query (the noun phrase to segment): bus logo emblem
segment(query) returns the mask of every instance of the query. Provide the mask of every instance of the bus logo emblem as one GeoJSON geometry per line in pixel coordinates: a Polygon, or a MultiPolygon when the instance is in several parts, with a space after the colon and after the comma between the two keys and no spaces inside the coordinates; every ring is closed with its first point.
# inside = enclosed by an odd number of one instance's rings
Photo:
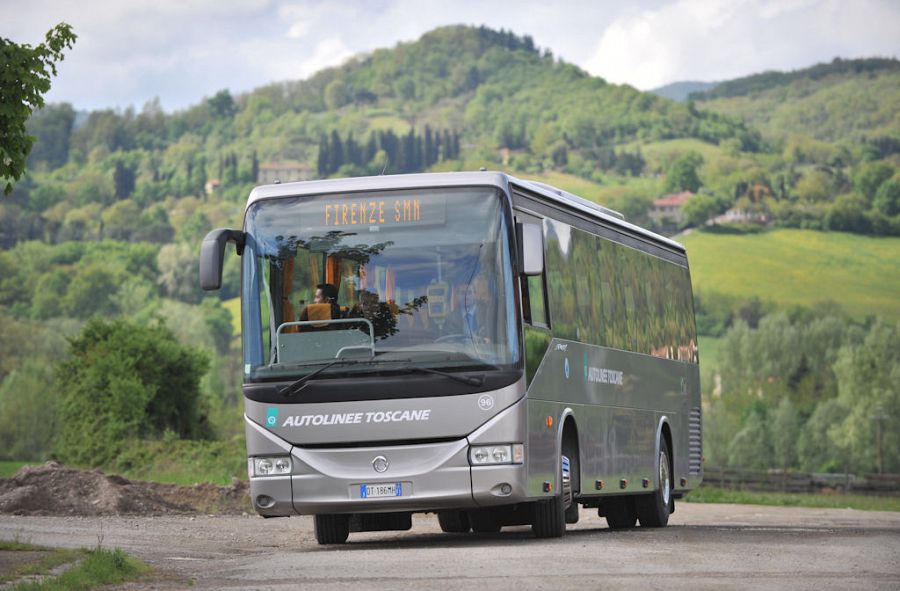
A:
{"type": "Polygon", "coordinates": [[[379,455],[373,459],[372,464],[373,468],[376,472],[381,473],[385,472],[389,468],[390,463],[386,457],[379,455]]]}
{"type": "Polygon", "coordinates": [[[494,405],[494,398],[490,395],[482,395],[478,400],[478,405],[480,409],[486,411],[492,409],[494,405]]]}
{"type": "Polygon", "coordinates": [[[276,426],[278,417],[278,407],[268,407],[267,412],[266,426],[272,427],[276,426]]]}
{"type": "Polygon", "coordinates": [[[566,357],[564,361],[564,371],[566,379],[569,379],[570,375],[570,364],[568,358],[566,357]]]}

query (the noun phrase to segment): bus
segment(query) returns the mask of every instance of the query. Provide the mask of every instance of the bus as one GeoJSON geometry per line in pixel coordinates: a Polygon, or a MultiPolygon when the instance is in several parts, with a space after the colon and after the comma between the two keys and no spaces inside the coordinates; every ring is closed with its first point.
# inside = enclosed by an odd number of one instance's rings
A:
{"type": "Polygon", "coordinates": [[[344,544],[351,532],[411,529],[412,513],[436,513],[443,532],[498,532],[503,526],[528,525],[538,538],[561,537],[583,507],[597,510],[611,528],[665,527],[678,499],[702,481],[699,364],[688,261],[682,245],[625,221],[621,214],[550,186],[493,171],[378,176],[264,185],[251,190],[241,228],[210,231],[201,245],[200,280],[203,290],[219,289],[228,242],[242,258],[241,275],[244,413],[251,501],[262,517],[312,515],[319,544],[344,544]]]}

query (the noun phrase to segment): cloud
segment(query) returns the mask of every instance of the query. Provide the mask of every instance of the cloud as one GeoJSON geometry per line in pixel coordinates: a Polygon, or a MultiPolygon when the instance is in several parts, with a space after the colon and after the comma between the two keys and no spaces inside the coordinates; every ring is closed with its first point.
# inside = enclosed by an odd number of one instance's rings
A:
{"type": "Polygon", "coordinates": [[[858,57],[873,55],[895,56],[900,50],[900,4],[874,0],[865,0],[849,3],[838,0],[747,0],[740,2],[724,0],[679,0],[656,8],[628,10],[619,15],[602,34],[593,52],[581,65],[590,72],[616,83],[628,83],[644,90],[679,80],[721,80],[772,69],[789,69],[805,67],[837,56],[858,57]]]}
{"type": "Polygon", "coordinates": [[[27,1],[0,0],[0,19],[4,33],[18,42],[40,43],[45,32],[59,21],[70,22],[80,37],[62,65],[46,100],[72,102],[78,109],[138,105],[157,95],[166,109],[187,107],[225,87],[238,94],[277,80],[305,78],[320,69],[341,64],[353,55],[414,40],[435,27],[456,24],[483,25],[531,35],[537,44],[564,59],[612,81],[648,88],[679,79],[726,79],[770,68],[784,69],[802,67],[837,56],[897,55],[900,24],[900,1],[883,0],[638,0],[628,3],[612,0],[570,0],[564,3],[529,0],[484,2],[480,0],[349,0],[33,0],[27,1]]]}

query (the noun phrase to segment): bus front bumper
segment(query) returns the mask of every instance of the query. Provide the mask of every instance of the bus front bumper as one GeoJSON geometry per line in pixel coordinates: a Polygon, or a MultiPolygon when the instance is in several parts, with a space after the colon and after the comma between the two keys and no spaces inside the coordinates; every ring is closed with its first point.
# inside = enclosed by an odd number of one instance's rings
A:
{"type": "Polygon", "coordinates": [[[295,448],[291,450],[293,474],[274,477],[255,477],[250,480],[251,498],[258,513],[268,516],[299,514],[343,513],[368,513],[406,511],[433,511],[447,509],[467,509],[516,503],[526,499],[526,471],[523,464],[507,464],[470,467],[468,438],[448,442],[357,448],[295,448]]]}

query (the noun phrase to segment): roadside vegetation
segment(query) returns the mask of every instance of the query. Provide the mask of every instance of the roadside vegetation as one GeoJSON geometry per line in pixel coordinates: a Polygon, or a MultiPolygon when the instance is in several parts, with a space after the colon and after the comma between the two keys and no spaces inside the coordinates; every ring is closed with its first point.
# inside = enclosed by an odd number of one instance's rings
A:
{"type": "Polygon", "coordinates": [[[693,503],[710,503],[743,504],[778,506],[842,509],[846,508],[870,511],[900,511],[900,497],[887,497],[868,495],[843,494],[755,492],[739,491],[702,486],[687,495],[684,500],[693,503]]]}
{"type": "Polygon", "coordinates": [[[25,562],[0,578],[0,583],[13,583],[12,590],[17,591],[86,591],[108,585],[119,584],[135,580],[150,571],[149,567],[118,549],[109,550],[100,548],[71,550],[49,548],[16,542],[0,541],[0,552],[28,552],[30,556],[40,553],[36,559],[25,562]],[[73,565],[54,577],[49,574],[53,569],[69,564],[73,565]],[[35,579],[19,582],[23,577],[35,579]]]}

